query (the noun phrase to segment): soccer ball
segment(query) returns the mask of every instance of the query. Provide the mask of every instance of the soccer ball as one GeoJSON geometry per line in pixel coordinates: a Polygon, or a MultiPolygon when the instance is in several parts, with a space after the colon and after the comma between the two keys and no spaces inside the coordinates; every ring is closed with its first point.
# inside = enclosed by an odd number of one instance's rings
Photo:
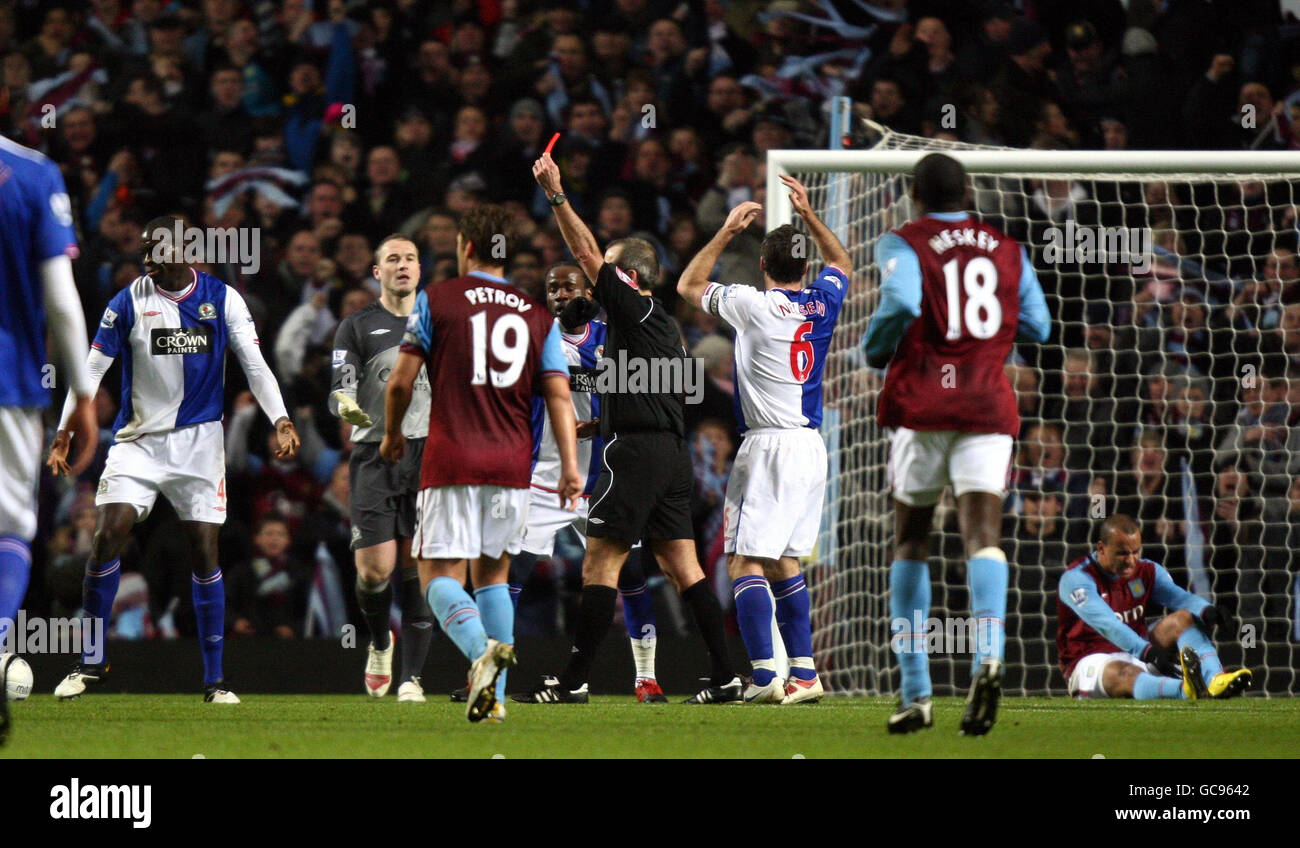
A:
{"type": "Polygon", "coordinates": [[[3,672],[6,683],[7,697],[9,701],[22,701],[27,699],[32,692],[34,680],[31,668],[24,659],[12,653],[0,654],[0,672],[3,672]]]}

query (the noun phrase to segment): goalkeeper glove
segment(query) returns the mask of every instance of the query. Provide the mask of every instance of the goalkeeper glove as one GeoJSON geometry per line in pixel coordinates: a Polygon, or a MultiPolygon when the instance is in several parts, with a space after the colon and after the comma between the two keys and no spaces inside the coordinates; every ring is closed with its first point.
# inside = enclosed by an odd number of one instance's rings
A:
{"type": "Polygon", "coordinates": [[[1139,656],[1142,661],[1154,666],[1161,675],[1178,678],[1182,677],[1182,668],[1168,653],[1158,646],[1148,643],[1139,656]]]}
{"type": "Polygon", "coordinates": [[[367,427],[372,426],[373,422],[369,415],[358,405],[353,397],[340,390],[333,393],[332,397],[336,400],[338,407],[338,414],[344,420],[358,427],[367,427]]]}
{"type": "Polygon", "coordinates": [[[568,302],[560,314],[561,324],[566,328],[580,328],[598,316],[600,311],[600,306],[590,299],[583,297],[575,297],[568,302]]]}

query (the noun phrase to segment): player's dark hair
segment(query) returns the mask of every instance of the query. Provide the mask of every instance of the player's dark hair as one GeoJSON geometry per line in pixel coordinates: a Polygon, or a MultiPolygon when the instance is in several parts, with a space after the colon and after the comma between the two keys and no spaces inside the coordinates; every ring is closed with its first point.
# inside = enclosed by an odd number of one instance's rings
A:
{"type": "Polygon", "coordinates": [[[652,290],[658,281],[660,270],[658,257],[653,246],[644,239],[627,237],[615,240],[609,244],[607,248],[616,250],[614,265],[626,271],[635,270],[637,274],[638,284],[642,290],[652,290]]]}
{"type": "Polygon", "coordinates": [[[384,247],[388,243],[397,240],[405,241],[410,243],[416,247],[418,256],[419,247],[415,240],[399,232],[394,232],[384,237],[375,248],[374,253],[374,259],[376,265],[380,264],[380,257],[384,247]]]}
{"type": "Polygon", "coordinates": [[[161,215],[150,220],[143,226],[143,233],[148,237],[160,230],[164,230],[169,235],[173,233],[178,222],[184,228],[184,221],[175,215],[161,215]]]}
{"type": "Polygon", "coordinates": [[[967,187],[966,172],[964,166],[954,158],[941,153],[929,153],[918,162],[913,173],[913,194],[928,212],[948,212],[964,210],[967,187]]]}
{"type": "Polygon", "coordinates": [[[473,245],[473,256],[476,261],[489,266],[507,266],[513,257],[517,238],[510,214],[497,204],[481,203],[466,212],[459,222],[458,229],[464,241],[473,245]]]}
{"type": "Polygon", "coordinates": [[[1120,513],[1116,513],[1104,520],[1100,526],[1099,541],[1103,544],[1109,544],[1116,534],[1129,535],[1139,534],[1140,530],[1139,525],[1130,516],[1120,513]]]}
{"type": "Polygon", "coordinates": [[[796,245],[803,243],[807,239],[790,224],[785,224],[773,230],[766,235],[761,246],[760,255],[764,272],[775,282],[785,284],[799,282],[804,276],[807,266],[806,250],[795,251],[796,245]]]}

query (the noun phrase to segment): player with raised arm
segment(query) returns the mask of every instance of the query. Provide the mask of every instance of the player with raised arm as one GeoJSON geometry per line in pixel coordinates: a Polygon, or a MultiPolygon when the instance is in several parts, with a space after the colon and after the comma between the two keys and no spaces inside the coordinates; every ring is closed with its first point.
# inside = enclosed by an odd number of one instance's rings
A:
{"type": "Polygon", "coordinates": [[[671,373],[683,374],[689,365],[678,325],[652,294],[660,266],[651,244],[633,237],[613,241],[602,254],[594,236],[567,202],[556,163],[546,152],[533,165],[534,176],[547,195],[567,247],[593,285],[593,299],[573,298],[560,317],[569,326],[592,319],[603,306],[609,329],[601,368],[642,367],[670,378],[646,381],[615,379],[613,388],[601,392],[602,467],[589,510],[582,596],[570,661],[560,677],[547,676],[525,699],[541,703],[586,701],[589,670],[614,618],[619,574],[633,544],[643,540],[692,612],[710,654],[711,666],[708,685],[685,702],[693,704],[739,702],[743,688],[727,653],[723,614],[698,562],[691,519],[691,495],[695,481],[685,436],[683,386],[672,386],[671,373]]]}
{"type": "Polygon", "coordinates": [[[584,487],[577,460],[576,425],[560,328],[543,306],[507,283],[503,274],[514,249],[509,215],[499,207],[483,203],[463,215],[457,238],[459,277],[421,288],[408,321],[401,351],[386,388],[385,433],[379,453],[390,462],[400,462],[406,449],[402,425],[420,368],[426,366],[433,397],[421,474],[416,533],[411,554],[417,557],[422,589],[441,627],[471,662],[467,714],[470,722],[504,719],[504,669],[514,664],[513,609],[507,584],[509,556],[519,553],[527,524],[533,441],[531,410],[535,394],[543,396],[559,453],[560,473],[554,497],[563,506],[573,509],[584,487]],[[464,592],[467,565],[475,597],[464,592]]]}
{"type": "Polygon", "coordinates": [[[727,484],[724,512],[724,544],[735,601],[737,621],[753,667],[753,678],[744,695],[746,702],[791,704],[818,701],[824,690],[814,667],[808,593],[797,560],[813,552],[821,519],[828,465],[825,445],[818,431],[822,417],[822,374],[831,339],[850,282],[851,258],[839,240],[812,210],[805,187],[789,175],[781,175],[795,211],[803,220],[825,266],[808,287],[803,286],[808,251],[800,249],[805,237],[787,223],[766,234],[759,257],[765,283],[762,293],[751,286],[709,282],[709,275],[729,242],[748,227],[762,207],[749,201],[734,208],[717,234],[689,263],[676,286],[683,298],[726,320],[735,330],[737,424],[743,437],[727,484]],[[774,614],[790,663],[790,680],[776,676],[772,622],[774,614]]]}
{"type": "Polygon", "coordinates": [[[1135,699],[1178,698],[1194,701],[1201,697],[1230,698],[1240,694],[1251,685],[1251,672],[1244,668],[1226,672],[1207,634],[1226,619],[1214,605],[1177,586],[1163,565],[1141,557],[1140,526],[1127,515],[1116,514],[1102,522],[1095,551],[1071,563],[1059,582],[1057,647],[1059,663],[1072,697],[1130,697],[1135,699]],[[1145,607],[1153,603],[1165,608],[1166,613],[1148,633],[1145,607]]]}
{"type": "MultiPolygon", "coordinates": [[[[57,165],[40,153],[0,136],[0,265],[0,362],[4,363],[7,378],[0,383],[0,651],[12,651],[7,625],[15,620],[26,595],[31,565],[30,543],[37,530],[36,501],[43,437],[42,411],[50,404],[46,337],[48,332],[74,408],[69,424],[81,437],[77,456],[70,469],[74,475],[83,472],[93,459],[99,434],[92,400],[96,390],[85,367],[86,327],[74,281],[71,260],[78,252],[69,198],[57,165]]],[[[5,678],[0,671],[0,744],[4,744],[9,728],[5,678]]]]}
{"type": "MultiPolygon", "coordinates": [[[[868,365],[888,369],[878,403],[879,424],[892,431],[888,469],[895,505],[895,558],[890,567],[890,620],[925,621],[930,608],[929,539],[935,505],[948,484],[955,494],[977,634],[973,679],[961,725],[962,735],[985,735],[995,722],[1003,669],[1008,562],[1000,546],[1003,497],[1019,420],[1015,394],[1002,368],[1016,340],[1044,343],[1050,334],[1050,317],[1040,284],[1025,250],[1010,237],[966,212],[969,191],[964,166],[950,156],[933,152],[920,159],[914,170],[911,196],[919,217],[880,238],[874,253],[881,277],[881,297],[862,342],[868,365]]],[[[923,632],[904,631],[891,638],[901,671],[900,706],[887,722],[890,733],[905,733],[932,726],[931,688],[923,632]]]]}
{"type": "MultiPolygon", "coordinates": [[[[196,558],[192,565],[192,593],[201,646],[206,703],[240,703],[225,683],[222,661],[225,626],[225,590],[218,559],[218,533],[226,517],[225,462],[222,421],[226,351],[233,349],[255,398],[276,429],[280,459],[296,455],[300,440],[286,412],[276,379],[262,356],[253,319],[241,295],[225,283],[186,264],[174,236],[182,222],[168,215],[147,223],[140,246],[145,273],[113,297],[105,311],[86,361],[95,388],[115,359],[122,359],[121,407],[96,497],[97,521],[83,586],[84,615],[103,624],[110,615],[120,576],[120,559],[134,524],[146,518],[160,493],[173,505],[196,558]]],[[[109,670],[99,645],[54,690],[58,698],[76,698],[109,670]]],[[[66,427],[72,409],[68,401],[47,463],[56,474],[70,472],[65,460],[71,436],[66,427]]]]}
{"type": "MultiPolygon", "coordinates": [[[[559,262],[546,272],[545,287],[548,309],[559,323],[569,368],[571,396],[577,420],[579,467],[586,475],[584,490],[576,511],[564,510],[554,503],[560,468],[558,448],[540,398],[534,398],[532,423],[535,437],[529,515],[521,552],[511,565],[511,595],[515,605],[537,556],[552,556],[557,534],[571,526],[582,543],[586,545],[586,522],[589,500],[600,472],[604,442],[599,433],[600,401],[596,389],[597,367],[605,347],[607,329],[604,322],[594,318],[567,324],[561,316],[568,304],[577,298],[591,299],[591,284],[580,267],[572,262],[559,262]]],[[[631,553],[619,574],[619,592],[624,604],[625,625],[632,646],[635,669],[634,691],[640,703],[667,702],[655,675],[656,629],[652,597],[647,590],[639,552],[631,553]]]]}
{"type": "Polygon", "coordinates": [[[419,574],[410,554],[409,541],[414,537],[416,493],[419,487],[420,465],[429,422],[430,388],[426,373],[421,368],[413,388],[413,398],[401,424],[408,445],[400,464],[384,461],[378,451],[384,430],[385,384],[397,360],[408,317],[412,312],[420,277],[418,249],[409,239],[396,233],[385,238],[376,249],[372,273],[382,289],[379,300],[342,320],[336,330],[332,358],[331,411],[353,425],[351,440],[356,444],[349,459],[352,544],[357,572],[356,595],[371,637],[364,677],[365,691],[373,697],[384,697],[392,682],[393,645],[389,622],[394,589],[390,579],[400,558],[402,621],[402,680],[397,693],[398,702],[424,702],[420,676],[432,637],[433,617],[419,587],[419,574]]]}

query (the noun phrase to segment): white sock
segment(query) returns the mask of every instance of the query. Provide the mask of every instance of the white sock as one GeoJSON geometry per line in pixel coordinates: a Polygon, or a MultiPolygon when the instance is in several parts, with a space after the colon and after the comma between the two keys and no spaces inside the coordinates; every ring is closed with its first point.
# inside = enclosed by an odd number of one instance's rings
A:
{"type": "Polygon", "coordinates": [[[655,680],[656,637],[650,635],[637,639],[630,639],[636,672],[636,676],[638,680],[642,679],[655,680]]]}
{"type": "Polygon", "coordinates": [[[792,672],[792,676],[798,676],[802,679],[809,680],[813,679],[816,675],[814,663],[812,657],[790,657],[790,667],[793,671],[795,669],[805,670],[810,673],[806,675],[795,675],[792,672]]]}

